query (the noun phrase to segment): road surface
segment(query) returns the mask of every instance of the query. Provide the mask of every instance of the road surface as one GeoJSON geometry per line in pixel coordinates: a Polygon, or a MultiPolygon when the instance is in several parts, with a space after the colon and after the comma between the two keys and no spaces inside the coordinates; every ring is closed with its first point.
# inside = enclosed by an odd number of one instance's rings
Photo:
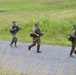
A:
{"type": "Polygon", "coordinates": [[[36,53],[36,46],[31,49],[31,51],[28,50],[28,45],[30,45],[30,43],[26,43],[18,42],[18,48],[12,47],[9,46],[10,42],[11,41],[0,41],[0,67],[3,67],[5,69],[11,69],[14,73],[14,71],[21,72],[22,74],[22,75],[26,74],[24,75],[76,75],[76,55],[73,56],[75,56],[74,58],[70,58],[69,55],[71,47],[63,46],[47,45],[42,44],[41,47],[41,49],[40,49],[42,53],[36,53]]]}

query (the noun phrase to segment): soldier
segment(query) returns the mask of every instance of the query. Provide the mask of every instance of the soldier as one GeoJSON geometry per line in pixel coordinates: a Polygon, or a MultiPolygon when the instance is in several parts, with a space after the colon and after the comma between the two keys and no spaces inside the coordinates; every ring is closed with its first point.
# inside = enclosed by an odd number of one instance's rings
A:
{"type": "Polygon", "coordinates": [[[76,55],[75,45],[76,47],[76,24],[73,25],[73,29],[71,33],[72,40],[71,38],[72,48],[70,52],[70,57],[74,57],[73,54],[74,52],[76,55]]]}
{"type": "Polygon", "coordinates": [[[11,47],[13,47],[13,42],[14,44],[14,45],[17,49],[17,45],[16,42],[17,44],[17,39],[16,34],[18,30],[17,31],[18,27],[16,24],[16,21],[11,22],[13,23],[10,28],[10,31],[12,35],[12,40],[10,44],[11,47]]]}
{"type": "Polygon", "coordinates": [[[29,47],[28,45],[28,50],[31,50],[32,47],[36,45],[37,42],[37,53],[41,53],[40,48],[40,41],[41,43],[40,37],[41,31],[39,27],[39,23],[37,22],[36,21],[35,26],[33,29],[32,34],[34,34],[34,36],[32,36],[33,42],[29,47]]]}

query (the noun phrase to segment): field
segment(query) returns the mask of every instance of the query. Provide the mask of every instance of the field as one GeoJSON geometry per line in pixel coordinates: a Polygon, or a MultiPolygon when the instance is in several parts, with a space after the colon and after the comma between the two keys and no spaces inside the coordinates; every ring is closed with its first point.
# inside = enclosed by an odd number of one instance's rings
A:
{"type": "MultiPolygon", "coordinates": [[[[76,0],[0,0],[0,40],[9,40],[9,42],[12,38],[12,37],[9,31],[10,25],[11,25],[13,20],[15,20],[17,22],[18,26],[20,26],[22,29],[18,32],[17,37],[18,37],[18,41],[25,42],[32,42],[32,40],[30,36],[29,35],[32,30],[33,26],[34,28],[34,24],[37,20],[39,22],[41,29],[41,31],[45,34],[43,35],[45,36],[41,37],[42,41],[43,44],[47,44],[60,45],[70,46],[71,44],[68,40],[68,38],[67,40],[69,34],[72,29],[72,26],[75,22],[76,24],[76,0]]],[[[13,72],[9,69],[7,69],[7,70],[0,66],[0,75],[23,75],[19,72],[13,72]]],[[[8,51],[3,51],[6,52],[7,57],[9,55],[8,51]]],[[[1,52],[0,50],[0,55],[2,56],[1,52]]],[[[6,58],[7,58],[6,56],[3,60],[6,58]]],[[[62,70],[61,67],[60,69],[62,70]]],[[[31,75],[33,75],[32,73],[31,75]]],[[[70,68],[71,70],[71,67],[70,68]]]]}
{"type": "Polygon", "coordinates": [[[67,39],[68,35],[69,35],[71,30],[72,30],[72,26],[75,22],[76,18],[76,0],[49,0],[45,1],[47,0],[30,0],[32,1],[28,0],[0,0],[0,40],[11,40],[11,34],[9,32],[10,25],[11,25],[13,20],[14,20],[18,23],[17,24],[23,29],[19,31],[17,35],[19,41],[26,42],[31,42],[32,40],[30,36],[29,35],[31,31],[34,26],[34,24],[37,20],[40,24],[41,29],[44,34],[44,36],[40,39],[42,39],[42,43],[50,44],[61,45],[70,45],[70,43],[67,39]]]}

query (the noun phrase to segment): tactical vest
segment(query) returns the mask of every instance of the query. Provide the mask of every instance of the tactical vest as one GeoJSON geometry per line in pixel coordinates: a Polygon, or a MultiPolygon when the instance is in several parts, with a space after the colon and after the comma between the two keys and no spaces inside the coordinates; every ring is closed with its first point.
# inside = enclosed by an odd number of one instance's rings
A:
{"type": "Polygon", "coordinates": [[[10,29],[11,34],[12,33],[16,34],[19,30],[20,29],[22,29],[17,26],[12,26],[12,29],[16,28],[16,30],[11,31],[10,29]]]}

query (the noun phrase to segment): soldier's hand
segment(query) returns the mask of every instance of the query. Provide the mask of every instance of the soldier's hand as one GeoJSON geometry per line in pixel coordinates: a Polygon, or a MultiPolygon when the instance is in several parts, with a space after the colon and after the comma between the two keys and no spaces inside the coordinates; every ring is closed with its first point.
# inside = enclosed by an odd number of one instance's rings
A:
{"type": "Polygon", "coordinates": [[[17,28],[14,28],[15,31],[17,28]]]}
{"type": "Polygon", "coordinates": [[[37,36],[39,37],[38,33],[37,36]]]}

